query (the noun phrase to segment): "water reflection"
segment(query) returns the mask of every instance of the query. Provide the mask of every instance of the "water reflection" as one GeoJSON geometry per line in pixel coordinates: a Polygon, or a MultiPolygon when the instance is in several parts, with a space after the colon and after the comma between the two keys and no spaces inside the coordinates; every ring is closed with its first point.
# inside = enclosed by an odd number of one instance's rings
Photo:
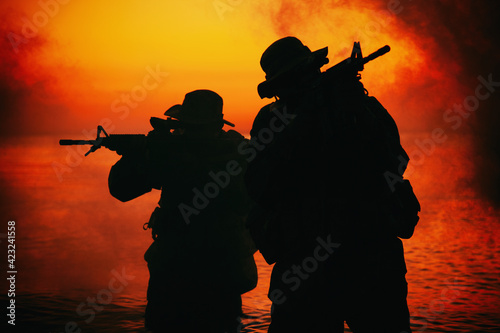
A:
{"type": "MultiPolygon", "coordinates": [[[[54,163],[65,164],[68,152],[57,145],[58,138],[44,137],[40,138],[23,138],[16,143],[10,141],[2,147],[0,156],[1,214],[2,221],[17,220],[16,263],[19,271],[16,298],[19,324],[25,325],[27,332],[64,332],[66,323],[74,321],[85,332],[141,332],[148,275],[143,255],[151,241],[149,233],[142,230],[142,225],[148,218],[159,197],[159,192],[149,194],[125,204],[111,198],[107,188],[107,172],[118,156],[103,150],[90,156],[65,172],[60,182],[54,170],[54,163]],[[95,310],[95,318],[89,322],[89,310],[84,316],[77,312],[77,307],[107,289],[114,270],[122,271],[134,277],[120,293],[112,293],[113,299],[99,311],[95,310]]],[[[414,237],[404,242],[408,269],[409,299],[413,330],[425,332],[498,332],[500,325],[500,241],[498,213],[475,198],[428,198],[420,199],[424,209],[414,237]]],[[[243,332],[266,332],[270,319],[270,304],[267,295],[271,267],[257,254],[260,281],[258,287],[243,297],[245,315],[243,332]]],[[[6,242],[2,240],[1,247],[6,254],[6,242]]],[[[3,279],[1,288],[7,287],[3,279]]],[[[92,308],[84,307],[81,312],[92,308]]]]}

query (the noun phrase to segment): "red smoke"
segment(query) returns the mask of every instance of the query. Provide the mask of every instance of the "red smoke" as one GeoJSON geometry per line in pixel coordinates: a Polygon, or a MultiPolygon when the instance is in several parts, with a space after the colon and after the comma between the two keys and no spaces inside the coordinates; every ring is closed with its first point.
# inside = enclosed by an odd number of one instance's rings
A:
{"type": "MultiPolygon", "coordinates": [[[[480,100],[475,95],[479,85],[492,74],[493,81],[500,81],[499,66],[500,62],[499,21],[493,16],[500,11],[500,3],[496,1],[438,1],[380,0],[357,2],[340,0],[336,1],[280,1],[272,7],[261,8],[261,14],[268,15],[279,38],[288,35],[309,36],[311,40],[302,39],[306,45],[316,43],[315,34],[324,36],[322,29],[328,28],[333,36],[349,37],[360,40],[362,46],[380,40],[379,45],[409,39],[414,47],[406,51],[413,53],[404,60],[408,63],[393,66],[397,71],[393,82],[386,76],[374,76],[371,66],[379,66],[392,57],[403,57],[405,50],[394,49],[382,60],[367,65],[364,74],[365,87],[383,103],[395,119],[402,133],[403,145],[413,159],[408,175],[413,178],[420,193],[432,196],[449,193],[459,197],[472,195],[470,189],[475,189],[493,202],[500,203],[500,136],[497,127],[500,122],[498,109],[500,92],[490,91],[488,97],[480,100]]],[[[343,48],[336,49],[330,45],[330,59],[338,60],[338,51],[343,52],[343,57],[348,56],[343,48]]],[[[485,86],[479,90],[485,95],[485,86]]]]}
{"type": "Polygon", "coordinates": [[[2,110],[0,122],[0,136],[35,134],[50,134],[54,129],[46,125],[55,118],[59,124],[64,123],[67,116],[67,110],[55,97],[52,90],[58,79],[56,75],[51,73],[39,63],[40,53],[49,43],[41,34],[33,34],[28,40],[21,34],[23,22],[18,20],[14,21],[12,17],[23,17],[21,13],[13,14],[12,9],[1,14],[0,34],[2,37],[0,41],[0,106],[2,110]]]}

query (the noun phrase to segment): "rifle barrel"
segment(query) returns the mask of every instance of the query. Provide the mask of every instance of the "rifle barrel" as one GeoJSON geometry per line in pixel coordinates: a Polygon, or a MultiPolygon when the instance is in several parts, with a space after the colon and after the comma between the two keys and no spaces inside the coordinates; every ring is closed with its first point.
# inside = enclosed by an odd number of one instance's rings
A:
{"type": "Polygon", "coordinates": [[[389,45],[385,45],[385,46],[367,56],[363,58],[363,64],[365,64],[370,61],[376,59],[376,58],[385,54],[390,51],[390,47],[389,45]]]}
{"type": "Polygon", "coordinates": [[[59,144],[63,146],[70,145],[88,145],[90,144],[92,145],[96,142],[92,140],[61,140],[60,139],[59,144]]]}

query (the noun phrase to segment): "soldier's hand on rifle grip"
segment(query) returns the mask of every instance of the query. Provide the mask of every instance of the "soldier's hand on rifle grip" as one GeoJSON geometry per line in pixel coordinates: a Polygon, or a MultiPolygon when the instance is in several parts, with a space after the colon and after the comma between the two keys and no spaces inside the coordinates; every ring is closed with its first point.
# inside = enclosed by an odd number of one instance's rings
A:
{"type": "Polygon", "coordinates": [[[117,152],[117,154],[121,155],[123,154],[119,152],[120,148],[120,144],[119,140],[115,137],[114,136],[110,136],[106,138],[105,147],[110,150],[113,151],[117,152]]]}
{"type": "Polygon", "coordinates": [[[110,150],[115,151],[119,155],[125,155],[140,158],[144,156],[147,145],[146,144],[146,135],[121,135],[111,135],[105,138],[104,139],[103,145],[110,150]]]}

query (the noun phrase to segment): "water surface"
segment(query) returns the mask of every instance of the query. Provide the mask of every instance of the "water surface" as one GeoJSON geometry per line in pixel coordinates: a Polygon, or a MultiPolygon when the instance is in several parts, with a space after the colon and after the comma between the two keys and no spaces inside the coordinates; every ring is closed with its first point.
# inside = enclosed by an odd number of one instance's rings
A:
{"type": "MultiPolygon", "coordinates": [[[[143,332],[142,326],[148,275],[143,255],[151,242],[150,233],[141,229],[159,198],[159,192],[155,191],[128,203],[121,203],[110,196],[107,187],[107,176],[110,166],[119,158],[113,153],[101,150],[84,159],[77,154],[57,145],[58,137],[37,137],[6,141],[0,151],[1,218],[0,235],[2,253],[7,253],[5,234],[8,220],[16,220],[16,325],[19,332],[64,332],[66,325],[76,325],[84,332],[143,332]],[[116,274],[129,277],[121,285],[116,281],[116,274]]],[[[439,196],[420,197],[424,208],[414,237],[404,241],[408,272],[409,294],[408,298],[414,330],[424,332],[500,332],[500,254],[499,213],[472,195],[459,197],[449,193],[439,196]]],[[[243,297],[245,315],[242,332],[266,332],[270,319],[270,302],[267,297],[271,267],[267,265],[260,255],[256,254],[260,279],[258,287],[243,297]]],[[[7,280],[2,279],[2,300],[6,300],[7,280]]],[[[6,262],[2,260],[0,267],[2,271],[7,272],[6,262]]]]}

